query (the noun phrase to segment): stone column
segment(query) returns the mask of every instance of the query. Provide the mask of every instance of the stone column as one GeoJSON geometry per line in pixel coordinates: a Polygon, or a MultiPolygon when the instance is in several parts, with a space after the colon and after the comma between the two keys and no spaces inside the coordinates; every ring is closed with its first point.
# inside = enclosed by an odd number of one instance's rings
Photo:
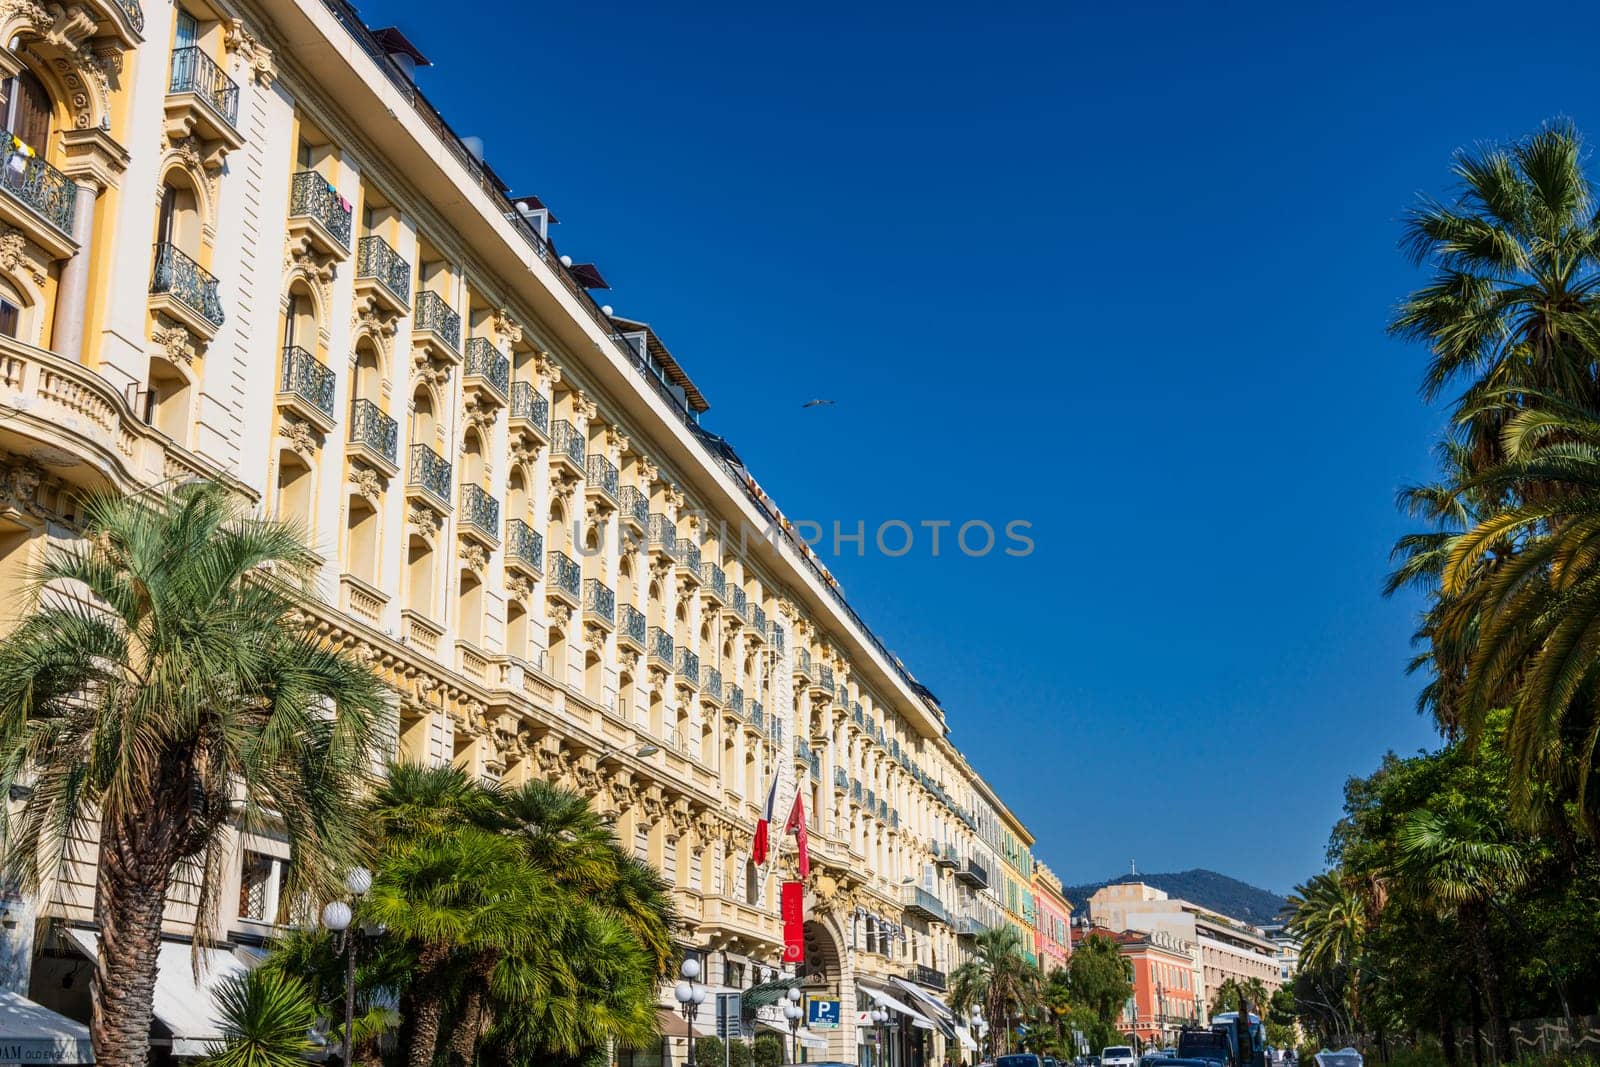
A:
{"type": "Polygon", "coordinates": [[[76,192],[73,215],[72,236],[79,247],[77,252],[63,263],[60,273],[52,335],[53,350],[66,358],[81,362],[83,353],[96,201],[101,189],[100,184],[92,179],[75,178],[76,192]]]}

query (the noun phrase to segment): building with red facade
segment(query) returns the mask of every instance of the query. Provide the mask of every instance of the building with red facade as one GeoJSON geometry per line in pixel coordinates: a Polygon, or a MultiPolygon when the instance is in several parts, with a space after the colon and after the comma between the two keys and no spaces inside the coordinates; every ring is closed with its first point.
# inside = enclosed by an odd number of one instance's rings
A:
{"type": "Polygon", "coordinates": [[[1071,929],[1074,944],[1090,934],[1103,935],[1117,942],[1120,953],[1132,964],[1134,991],[1124,1009],[1120,1025],[1125,1033],[1136,1035],[1141,1048],[1166,1047],[1173,1044],[1181,1027],[1199,1022],[1199,999],[1195,988],[1196,946],[1163,931],[1114,931],[1082,922],[1071,929]]]}

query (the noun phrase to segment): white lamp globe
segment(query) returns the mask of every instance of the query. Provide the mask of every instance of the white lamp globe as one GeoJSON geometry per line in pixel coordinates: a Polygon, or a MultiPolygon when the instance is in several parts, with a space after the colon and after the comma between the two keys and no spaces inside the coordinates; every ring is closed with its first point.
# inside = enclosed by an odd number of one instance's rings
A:
{"type": "Polygon", "coordinates": [[[700,975],[700,965],[697,959],[691,957],[683,960],[680,966],[680,976],[691,981],[698,979],[700,975]]]}
{"type": "Polygon", "coordinates": [[[322,912],[322,923],[328,929],[335,932],[342,932],[348,928],[352,920],[352,911],[349,905],[342,901],[334,901],[326,904],[322,912]]]}
{"type": "Polygon", "coordinates": [[[796,1004],[785,1004],[784,1011],[784,1017],[792,1022],[798,1020],[801,1016],[801,1010],[796,1004]]]}
{"type": "Polygon", "coordinates": [[[787,993],[787,999],[792,1003],[798,1004],[802,995],[799,987],[791,987],[787,993]]]}
{"type": "Polygon", "coordinates": [[[355,897],[361,897],[371,890],[373,878],[372,872],[364,867],[357,866],[351,869],[348,873],[345,881],[347,890],[355,897]]]}
{"type": "Polygon", "coordinates": [[[613,308],[609,305],[602,305],[601,310],[607,317],[611,317],[613,314],[613,308]]]}
{"type": "Polygon", "coordinates": [[[571,267],[573,262],[570,255],[562,255],[559,260],[564,267],[571,267]]]}
{"type": "Polygon", "coordinates": [[[691,983],[686,980],[679,980],[674,987],[674,996],[678,1003],[686,1005],[692,1002],[693,996],[693,988],[691,983]]]}
{"type": "Polygon", "coordinates": [[[694,1004],[698,1005],[704,1003],[707,998],[707,990],[704,986],[698,985],[694,985],[692,992],[692,999],[694,1004]]]}

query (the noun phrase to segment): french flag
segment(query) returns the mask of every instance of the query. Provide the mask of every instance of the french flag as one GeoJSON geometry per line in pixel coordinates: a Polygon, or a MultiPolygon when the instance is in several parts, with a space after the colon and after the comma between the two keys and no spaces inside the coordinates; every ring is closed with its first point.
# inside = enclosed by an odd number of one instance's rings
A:
{"type": "Polygon", "coordinates": [[[766,862],[769,852],[769,825],[773,819],[778,781],[778,776],[775,770],[763,813],[756,825],[752,851],[752,861],[760,866],[766,862]]]}

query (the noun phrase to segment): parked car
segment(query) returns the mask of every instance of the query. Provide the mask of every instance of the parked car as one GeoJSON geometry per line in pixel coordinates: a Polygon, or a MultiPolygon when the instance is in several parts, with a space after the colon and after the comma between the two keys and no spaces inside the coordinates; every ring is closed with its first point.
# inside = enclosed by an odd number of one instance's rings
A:
{"type": "Polygon", "coordinates": [[[1031,1053],[1015,1054],[1003,1055],[996,1058],[995,1067],[1043,1067],[1042,1061],[1038,1055],[1031,1053]]]}

